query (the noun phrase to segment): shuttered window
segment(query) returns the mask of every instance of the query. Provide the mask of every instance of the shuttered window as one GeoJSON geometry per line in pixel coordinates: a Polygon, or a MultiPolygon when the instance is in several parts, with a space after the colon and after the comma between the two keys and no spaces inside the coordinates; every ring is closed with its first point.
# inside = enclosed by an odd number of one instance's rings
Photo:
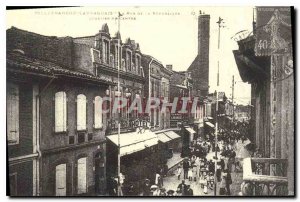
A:
{"type": "Polygon", "coordinates": [[[17,84],[9,83],[7,85],[7,134],[8,144],[18,144],[19,142],[19,87],[17,84]]]}
{"type": "Polygon", "coordinates": [[[66,93],[61,91],[62,92],[57,92],[55,95],[55,132],[63,132],[67,131],[67,102],[66,93]]]}
{"type": "Polygon", "coordinates": [[[96,96],[94,102],[94,128],[98,129],[101,128],[102,128],[103,121],[102,110],[102,98],[100,96],[96,96]]]}
{"type": "Polygon", "coordinates": [[[57,166],[56,167],[56,175],[55,190],[56,196],[66,196],[66,164],[61,164],[57,166]]]}
{"type": "Polygon", "coordinates": [[[77,188],[78,194],[86,193],[87,191],[86,173],[86,164],[87,158],[82,158],[78,159],[78,171],[77,188]]]}
{"type": "Polygon", "coordinates": [[[82,94],[81,94],[77,96],[77,130],[86,130],[86,96],[82,94]]]}

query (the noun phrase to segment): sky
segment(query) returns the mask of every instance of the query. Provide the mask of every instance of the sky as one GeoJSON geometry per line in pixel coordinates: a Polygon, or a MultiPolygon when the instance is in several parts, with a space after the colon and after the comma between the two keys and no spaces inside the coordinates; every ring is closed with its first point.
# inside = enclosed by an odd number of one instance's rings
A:
{"type": "Polygon", "coordinates": [[[247,30],[252,31],[252,25],[253,7],[78,7],[76,8],[67,8],[33,9],[6,11],[6,28],[8,29],[12,26],[29,31],[48,36],[65,36],[78,37],[95,35],[101,28],[105,22],[108,26],[112,37],[118,29],[118,22],[116,19],[119,12],[123,14],[120,23],[120,31],[123,42],[129,37],[139,43],[140,47],[142,53],[150,55],[154,57],[164,64],[172,64],[175,71],[185,71],[190,65],[197,55],[198,15],[200,10],[206,14],[210,14],[211,18],[210,25],[210,34],[209,93],[216,91],[217,77],[217,62],[219,59],[220,65],[220,82],[219,91],[224,91],[227,97],[231,97],[232,76],[234,75],[236,83],[234,90],[235,102],[239,104],[249,104],[251,93],[250,85],[242,82],[241,81],[232,51],[238,48],[237,43],[230,38],[242,30],[247,30]],[[219,51],[217,46],[218,36],[218,26],[217,22],[219,17],[223,18],[225,23],[225,27],[221,29],[221,41],[219,51]]]}

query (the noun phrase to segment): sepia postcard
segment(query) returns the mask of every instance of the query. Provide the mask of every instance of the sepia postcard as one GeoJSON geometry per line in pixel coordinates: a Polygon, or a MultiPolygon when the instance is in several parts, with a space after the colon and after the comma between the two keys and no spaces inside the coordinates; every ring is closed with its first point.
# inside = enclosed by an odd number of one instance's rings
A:
{"type": "Polygon", "coordinates": [[[294,31],[294,6],[218,7],[214,6],[164,7],[70,7],[26,8],[6,7],[6,102],[7,196],[36,196],[149,197],[204,197],[295,196],[295,120],[294,31]]]}

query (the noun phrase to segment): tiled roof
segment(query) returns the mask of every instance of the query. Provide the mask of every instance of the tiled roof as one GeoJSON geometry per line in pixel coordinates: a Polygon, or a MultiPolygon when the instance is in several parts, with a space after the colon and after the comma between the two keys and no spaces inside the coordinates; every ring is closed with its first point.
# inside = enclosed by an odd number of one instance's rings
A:
{"type": "Polygon", "coordinates": [[[93,81],[111,84],[112,82],[106,79],[100,78],[91,74],[74,70],[68,69],[57,65],[53,63],[36,59],[27,57],[19,54],[9,53],[8,52],[6,60],[7,64],[13,66],[9,68],[21,68],[26,71],[42,73],[44,74],[56,76],[60,76],[60,75],[73,77],[78,78],[91,80],[93,81]]]}

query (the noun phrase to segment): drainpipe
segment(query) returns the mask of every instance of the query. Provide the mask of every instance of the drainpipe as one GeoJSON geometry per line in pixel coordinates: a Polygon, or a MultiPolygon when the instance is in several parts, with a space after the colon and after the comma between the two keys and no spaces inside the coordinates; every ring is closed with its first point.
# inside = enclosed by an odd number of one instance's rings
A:
{"type": "MultiPolygon", "coordinates": [[[[36,107],[35,105],[36,111],[36,126],[38,126],[38,130],[36,130],[36,148],[38,155],[38,159],[37,161],[38,165],[40,165],[40,162],[39,162],[42,156],[42,153],[40,149],[40,143],[41,125],[40,107],[40,98],[42,93],[49,87],[52,82],[56,77],[53,74],[51,78],[51,79],[44,88],[40,91],[38,95],[36,95],[36,107]]],[[[39,166],[37,166],[36,167],[37,178],[36,189],[36,195],[39,196],[40,194],[40,190],[39,181],[40,177],[39,170],[39,166]]]]}

